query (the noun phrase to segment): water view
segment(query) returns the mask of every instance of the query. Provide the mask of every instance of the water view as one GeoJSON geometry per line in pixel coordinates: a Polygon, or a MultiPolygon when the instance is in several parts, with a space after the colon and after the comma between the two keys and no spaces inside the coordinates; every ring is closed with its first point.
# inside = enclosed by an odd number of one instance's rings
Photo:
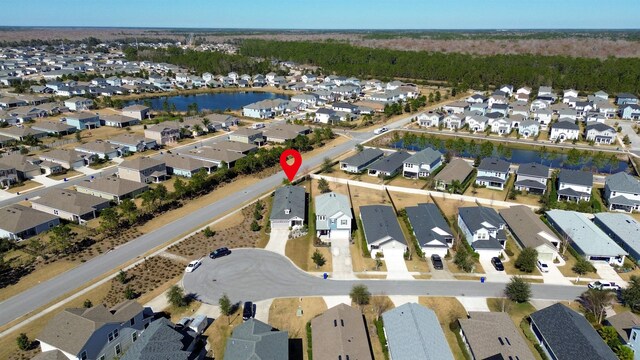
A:
{"type": "Polygon", "coordinates": [[[145,101],[150,102],[152,110],[163,110],[166,102],[170,106],[174,104],[177,111],[187,111],[190,104],[194,103],[198,104],[198,109],[203,110],[224,110],[228,109],[237,110],[249,104],[263,100],[279,98],[284,99],[289,99],[290,97],[286,95],[267,92],[222,92],[218,93],[210,93],[187,95],[166,96],[154,98],[142,99],[127,102],[125,106],[136,104],[143,104],[145,101]]]}

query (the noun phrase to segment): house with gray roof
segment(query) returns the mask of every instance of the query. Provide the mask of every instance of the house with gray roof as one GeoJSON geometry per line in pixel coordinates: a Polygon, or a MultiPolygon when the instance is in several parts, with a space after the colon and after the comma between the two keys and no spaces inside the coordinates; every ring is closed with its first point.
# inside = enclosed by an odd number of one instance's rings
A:
{"type": "Polygon", "coordinates": [[[43,161],[48,161],[59,165],[67,169],[74,169],[89,165],[93,163],[97,157],[97,156],[90,154],[78,152],[74,150],[66,149],[54,149],[41,154],[40,153],[39,158],[43,161]]]}
{"type": "Polygon", "coordinates": [[[377,160],[368,166],[368,175],[373,176],[381,177],[382,178],[395,176],[400,170],[403,166],[403,162],[408,158],[412,156],[404,151],[398,151],[377,160]]]}
{"type": "Polygon", "coordinates": [[[347,196],[333,192],[329,192],[315,197],[314,202],[316,220],[316,236],[322,240],[331,241],[332,238],[347,239],[351,239],[351,234],[353,217],[350,202],[347,196]]]}
{"type": "Polygon", "coordinates": [[[414,303],[407,303],[382,314],[384,326],[384,331],[388,346],[390,358],[394,360],[412,360],[416,359],[429,360],[453,360],[454,358],[438,319],[434,311],[421,305],[414,303]]]}
{"type": "Polygon", "coordinates": [[[133,153],[138,152],[142,152],[146,150],[153,149],[157,148],[158,144],[157,144],[156,140],[145,138],[145,137],[133,134],[121,134],[108,139],[106,141],[119,147],[122,153],[128,152],[133,153]]]}
{"type": "Polygon", "coordinates": [[[450,228],[439,209],[434,203],[423,203],[412,207],[405,208],[410,225],[410,229],[418,242],[423,253],[427,256],[437,254],[444,258],[449,248],[453,246],[454,239],[453,232],[450,228]]]}
{"type": "Polygon", "coordinates": [[[604,321],[605,325],[612,326],[616,331],[623,345],[629,346],[635,353],[640,347],[640,317],[631,311],[626,311],[609,317],[604,321]]]}
{"type": "Polygon", "coordinates": [[[271,326],[260,321],[252,318],[235,327],[232,334],[227,341],[224,356],[225,359],[236,360],[264,360],[289,359],[289,347],[288,332],[275,329],[271,326]]]}
{"type": "Polygon", "coordinates": [[[272,126],[264,131],[264,135],[267,142],[276,143],[284,143],[289,140],[293,140],[299,136],[303,136],[310,133],[311,129],[306,126],[297,125],[293,124],[277,124],[272,126]]]}
{"type": "Polygon", "coordinates": [[[482,159],[477,169],[477,174],[475,183],[480,186],[484,186],[491,189],[503,190],[509,176],[510,168],[510,163],[501,159],[491,157],[482,159]]]}
{"type": "Polygon", "coordinates": [[[225,148],[204,146],[199,148],[192,150],[187,154],[183,154],[194,158],[202,160],[206,162],[213,163],[216,167],[221,167],[224,162],[227,168],[232,168],[235,164],[236,161],[247,156],[242,153],[234,151],[229,150],[225,148]]]}
{"type": "Polygon", "coordinates": [[[77,113],[71,113],[65,114],[66,123],[74,127],[79,130],[90,129],[95,129],[100,127],[100,121],[99,116],[94,113],[88,112],[79,112],[77,113]]]}
{"type": "Polygon", "coordinates": [[[113,176],[106,177],[101,177],[90,180],[86,180],[76,185],[76,191],[105,199],[119,203],[123,200],[128,199],[133,199],[138,195],[148,190],[148,186],[146,184],[134,181],[128,180],[113,176]]]}
{"type": "Polygon", "coordinates": [[[622,119],[633,120],[640,120],[640,105],[634,104],[630,104],[626,105],[620,106],[619,110],[619,114],[622,119]]]}
{"type": "Polygon", "coordinates": [[[168,175],[175,175],[190,178],[198,172],[204,170],[208,175],[218,166],[210,162],[206,162],[202,160],[180,154],[164,154],[161,159],[165,163],[168,175]]]}
{"type": "Polygon", "coordinates": [[[322,314],[316,317],[311,320],[312,350],[314,360],[329,360],[344,359],[373,360],[369,339],[362,314],[359,310],[345,304],[340,304],[327,310],[322,314]]]}
{"type": "Polygon", "coordinates": [[[592,141],[597,144],[613,144],[616,140],[616,130],[612,127],[603,123],[596,122],[587,125],[585,129],[585,139],[588,141],[592,141]]]}
{"type": "Polygon", "coordinates": [[[278,188],[274,193],[270,217],[271,229],[285,229],[295,227],[299,227],[303,225],[306,219],[306,193],[305,188],[297,186],[285,186],[278,188]]]}
{"type": "Polygon", "coordinates": [[[41,169],[37,164],[42,161],[37,158],[28,156],[20,154],[4,154],[0,159],[0,166],[4,166],[6,168],[15,168],[18,180],[23,181],[32,178],[36,176],[41,175],[41,169]]]}
{"type": "Polygon", "coordinates": [[[78,223],[83,223],[97,217],[100,211],[109,207],[109,200],[71,190],[55,188],[51,188],[44,194],[38,197],[29,199],[33,209],[54,215],[66,220],[78,223]]]}
{"type": "Polygon", "coordinates": [[[379,205],[360,206],[360,216],[367,245],[373,259],[379,251],[383,253],[385,258],[399,255],[402,257],[407,248],[407,242],[398,222],[395,212],[391,206],[379,205]]]}
{"type": "Polygon", "coordinates": [[[120,358],[140,337],[153,318],[153,313],[150,308],[145,308],[133,300],[127,300],[108,309],[105,305],[97,305],[90,308],[68,308],[58,314],[48,322],[43,330],[36,338],[39,342],[43,353],[61,351],[70,359],[103,359],[108,360],[120,358]]]}
{"type": "Polygon", "coordinates": [[[640,210],[640,181],[633,176],[625,172],[619,172],[615,174],[607,176],[605,180],[604,197],[611,211],[617,210],[620,211],[632,212],[640,210]]]}
{"type": "Polygon", "coordinates": [[[360,173],[364,171],[367,167],[375,161],[382,157],[385,153],[381,150],[376,148],[365,148],[365,149],[345,159],[340,161],[340,169],[346,172],[353,173],[360,173]]]}
{"type": "Polygon", "coordinates": [[[640,262],[640,223],[634,218],[626,214],[602,212],[595,215],[593,222],[601,229],[624,250],[625,250],[636,263],[640,262]]]}
{"type": "Polygon", "coordinates": [[[229,139],[230,141],[254,145],[252,146],[260,145],[264,143],[265,139],[261,130],[258,130],[246,128],[241,128],[229,134],[229,139]]]}
{"type": "Polygon", "coordinates": [[[444,191],[448,189],[455,180],[462,184],[470,177],[474,170],[470,163],[469,163],[463,159],[458,158],[454,158],[440,171],[434,176],[435,183],[435,187],[437,190],[444,191]]]}
{"type": "Polygon", "coordinates": [[[471,245],[475,252],[479,253],[482,258],[489,258],[499,256],[506,245],[507,239],[505,229],[505,222],[493,208],[477,206],[473,207],[462,207],[458,209],[458,225],[467,242],[471,245]]]}
{"type": "Polygon", "coordinates": [[[101,125],[120,128],[124,128],[140,124],[140,119],[133,117],[124,115],[116,114],[100,114],[99,117],[101,125]]]}
{"type": "Polygon", "coordinates": [[[48,134],[55,135],[67,135],[75,132],[76,128],[63,122],[47,121],[43,121],[41,122],[37,122],[30,127],[35,130],[42,131],[48,134]]]}
{"type": "Polygon", "coordinates": [[[150,324],[127,350],[120,360],[153,360],[160,359],[183,360],[194,360],[204,358],[204,349],[200,349],[200,354],[194,353],[197,343],[197,334],[193,330],[175,325],[169,320],[165,318],[161,318],[150,323],[150,324]]]}
{"type": "Polygon", "coordinates": [[[578,125],[571,120],[566,120],[560,119],[559,121],[553,124],[551,130],[549,134],[549,140],[562,142],[566,140],[574,140],[579,139],[580,129],[578,125]]]}
{"type": "Polygon", "coordinates": [[[17,204],[14,204],[0,209],[0,237],[18,241],[37,235],[50,229],[60,224],[60,219],[56,216],[17,204]]]}
{"type": "Polygon", "coordinates": [[[508,230],[521,249],[530,248],[535,249],[538,253],[538,259],[548,262],[551,262],[560,257],[559,250],[561,242],[552,230],[547,227],[531,208],[523,205],[519,205],[499,210],[500,215],[506,223],[508,230]]]}
{"type": "Polygon", "coordinates": [[[263,119],[272,118],[278,115],[282,114],[286,106],[289,101],[287,100],[277,98],[275,99],[268,99],[260,101],[247,105],[243,107],[243,116],[254,118],[263,119]]]}
{"type": "Polygon", "coordinates": [[[555,228],[557,232],[566,237],[571,245],[577,252],[588,260],[593,261],[605,261],[612,265],[616,265],[621,266],[624,262],[624,258],[628,253],[614,241],[601,229],[583,214],[578,212],[561,210],[551,210],[546,212],[546,217],[551,225],[555,228]]]}
{"type": "Polygon", "coordinates": [[[546,308],[535,312],[530,315],[530,328],[536,339],[549,358],[554,359],[606,360],[614,360],[618,358],[596,331],[583,316],[561,303],[557,303],[546,308]]]}
{"type": "Polygon", "coordinates": [[[429,176],[443,165],[443,157],[441,153],[431,148],[427,147],[404,160],[403,165],[403,176],[409,178],[425,178],[429,176]]]}
{"type": "Polygon", "coordinates": [[[638,103],[638,98],[636,95],[629,93],[620,93],[616,95],[615,102],[616,105],[626,105],[633,104],[637,105],[638,103]]]}
{"type": "Polygon", "coordinates": [[[149,157],[141,157],[130,160],[126,160],[118,165],[118,176],[121,178],[142,183],[149,183],[153,182],[156,183],[164,180],[167,176],[166,164],[162,161],[149,157]]]}
{"type": "Polygon", "coordinates": [[[577,170],[563,169],[559,172],[557,180],[558,182],[558,201],[590,201],[593,184],[593,174],[590,172],[577,170]]]}
{"type": "Polygon", "coordinates": [[[123,116],[131,117],[141,121],[142,120],[148,117],[149,111],[149,107],[142,105],[138,104],[134,104],[123,108],[121,111],[123,116]]]}
{"type": "Polygon", "coordinates": [[[515,183],[515,189],[521,191],[525,191],[529,193],[542,194],[546,191],[547,183],[549,176],[549,167],[545,165],[534,163],[520,164],[516,173],[517,175],[515,183]]]}
{"type": "Polygon", "coordinates": [[[8,127],[6,128],[0,128],[0,135],[19,141],[23,141],[30,136],[37,139],[45,137],[48,135],[46,132],[27,127],[8,127]]]}
{"type": "Polygon", "coordinates": [[[509,315],[505,312],[469,312],[467,319],[459,319],[460,331],[460,335],[467,346],[467,350],[470,354],[472,359],[509,359],[532,360],[536,359],[530,349],[528,344],[514,324],[509,315]]]}
{"type": "Polygon", "coordinates": [[[74,148],[78,152],[96,156],[101,159],[113,159],[120,156],[119,147],[110,143],[101,140],[97,140],[78,145],[74,148]]]}

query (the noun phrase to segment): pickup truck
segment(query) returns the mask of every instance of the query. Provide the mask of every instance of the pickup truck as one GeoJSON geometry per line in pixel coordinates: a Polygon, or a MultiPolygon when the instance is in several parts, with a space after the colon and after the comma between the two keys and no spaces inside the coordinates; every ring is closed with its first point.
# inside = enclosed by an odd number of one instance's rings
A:
{"type": "Polygon", "coordinates": [[[616,291],[622,289],[619,285],[614,282],[604,282],[596,281],[588,284],[588,288],[592,289],[601,290],[609,290],[616,291]]]}

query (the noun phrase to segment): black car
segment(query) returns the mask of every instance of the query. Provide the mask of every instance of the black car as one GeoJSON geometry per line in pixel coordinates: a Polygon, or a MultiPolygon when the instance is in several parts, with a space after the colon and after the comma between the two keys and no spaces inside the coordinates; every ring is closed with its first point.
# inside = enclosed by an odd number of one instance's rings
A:
{"type": "Polygon", "coordinates": [[[504,271],[504,267],[501,261],[498,257],[493,257],[491,260],[491,262],[494,267],[497,271],[504,271]]]}
{"type": "Polygon", "coordinates": [[[245,320],[245,321],[251,318],[253,318],[254,314],[254,306],[252,302],[250,301],[248,301],[244,303],[243,310],[243,320],[245,320]]]}
{"type": "Polygon", "coordinates": [[[213,259],[228,255],[232,254],[231,253],[231,252],[228,248],[224,247],[217,249],[210,253],[210,258],[213,259]]]}
{"type": "Polygon", "coordinates": [[[440,256],[436,254],[434,254],[431,256],[431,260],[435,269],[440,270],[444,269],[443,268],[443,264],[442,260],[440,256]]]}

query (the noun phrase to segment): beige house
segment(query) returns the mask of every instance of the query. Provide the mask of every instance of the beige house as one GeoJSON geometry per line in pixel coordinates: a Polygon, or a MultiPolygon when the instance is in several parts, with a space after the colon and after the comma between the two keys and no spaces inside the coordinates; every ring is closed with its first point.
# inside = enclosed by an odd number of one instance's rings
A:
{"type": "Polygon", "coordinates": [[[160,124],[154,125],[144,130],[145,137],[156,141],[157,144],[162,145],[172,143],[176,143],[180,139],[181,135],[180,126],[176,123],[162,123],[160,124]]]}
{"type": "Polygon", "coordinates": [[[88,182],[88,180],[76,185],[76,191],[112,201],[119,202],[126,199],[131,199],[148,190],[148,186],[135,181],[127,180],[112,176],[108,177],[102,177],[88,182]]]}
{"type": "Polygon", "coordinates": [[[153,182],[156,183],[164,180],[167,176],[166,164],[164,162],[147,157],[142,157],[130,160],[123,161],[118,167],[118,174],[120,178],[141,183],[149,183],[153,182]]]}
{"type": "Polygon", "coordinates": [[[255,145],[259,145],[263,143],[264,139],[263,132],[259,130],[249,129],[245,128],[241,128],[229,134],[229,140],[242,143],[255,145]]]}
{"type": "Polygon", "coordinates": [[[17,170],[14,166],[7,165],[0,163],[0,186],[5,187],[9,186],[14,183],[18,182],[17,170]]]}
{"type": "Polygon", "coordinates": [[[74,150],[55,149],[48,152],[39,155],[39,158],[44,161],[47,161],[58,164],[67,169],[73,169],[85,166],[90,164],[94,162],[97,156],[85,153],[81,153],[74,150]]]}
{"type": "Polygon", "coordinates": [[[370,345],[361,311],[344,304],[340,304],[329,309],[322,314],[311,320],[313,351],[313,360],[355,359],[362,360],[371,360],[373,359],[370,349],[370,345]]]}
{"type": "Polygon", "coordinates": [[[15,204],[0,209],[0,237],[15,240],[22,240],[46,231],[54,227],[60,223],[60,219],[56,216],[51,215],[22,205],[15,204]]]}
{"type": "Polygon", "coordinates": [[[135,119],[142,120],[148,117],[149,109],[149,107],[142,105],[132,105],[126,107],[122,109],[122,115],[135,118],[135,119]]]}
{"type": "Polygon", "coordinates": [[[79,223],[95,218],[102,209],[109,207],[109,200],[71,190],[52,188],[43,195],[34,199],[29,199],[34,209],[57,216],[63,219],[79,223]]]}

